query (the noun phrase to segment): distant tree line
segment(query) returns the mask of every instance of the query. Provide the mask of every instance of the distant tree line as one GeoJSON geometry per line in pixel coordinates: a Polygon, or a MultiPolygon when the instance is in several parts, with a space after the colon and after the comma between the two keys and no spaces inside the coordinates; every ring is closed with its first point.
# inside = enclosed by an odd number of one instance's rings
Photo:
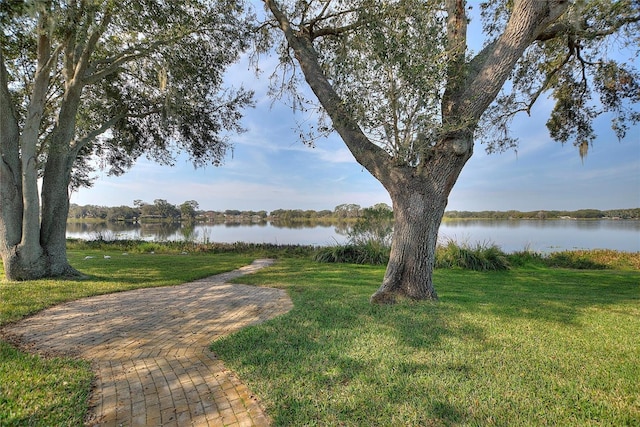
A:
{"type": "Polygon", "coordinates": [[[124,206],[109,207],[92,205],[86,205],[82,206],[75,204],[70,205],[68,219],[80,219],[85,220],[96,219],[108,221],[149,221],[166,220],[175,221],[196,220],[200,214],[198,202],[193,200],[186,201],[179,205],[174,205],[163,199],[155,199],[152,205],[141,200],[134,200],[134,207],[124,206]]]}
{"type": "MultiPolygon", "coordinates": [[[[269,212],[265,211],[241,210],[210,211],[200,210],[198,201],[190,200],[176,206],[163,199],[155,199],[153,203],[147,203],[141,200],[134,200],[134,207],[126,206],[107,207],[103,206],[70,204],[69,218],[78,220],[97,219],[107,221],[192,221],[215,222],[231,221],[236,222],[259,222],[263,221],[282,222],[334,220],[348,220],[360,218],[371,210],[386,211],[391,212],[391,208],[383,202],[368,208],[364,208],[356,204],[341,204],[330,210],[279,209],[269,212]]],[[[584,209],[573,211],[546,210],[523,212],[514,210],[504,211],[446,211],[445,218],[452,219],[560,219],[564,218],[591,219],[613,218],[620,219],[640,219],[640,208],[608,210],[584,209]]]]}
{"type": "MultiPolygon", "coordinates": [[[[131,221],[183,221],[188,220],[208,222],[221,222],[225,221],[240,222],[259,222],[268,220],[276,222],[286,222],[324,220],[337,220],[354,219],[360,217],[366,209],[356,204],[342,204],[337,206],[332,210],[323,210],[279,209],[269,212],[262,210],[258,211],[229,209],[224,211],[200,210],[198,202],[193,200],[186,201],[180,205],[174,205],[163,199],[156,199],[152,204],[136,199],[133,207],[127,206],[108,207],[104,206],[71,204],[68,218],[78,220],[131,221]]],[[[388,205],[382,203],[374,206],[377,207],[383,206],[387,209],[392,210],[388,205]]]]}
{"type": "Polygon", "coordinates": [[[564,218],[587,219],[600,219],[605,218],[628,219],[640,219],[640,208],[631,208],[629,209],[602,210],[592,209],[583,209],[572,211],[546,210],[523,212],[514,210],[504,211],[481,211],[477,212],[465,211],[447,211],[444,218],[455,219],[560,219],[564,218]]]}

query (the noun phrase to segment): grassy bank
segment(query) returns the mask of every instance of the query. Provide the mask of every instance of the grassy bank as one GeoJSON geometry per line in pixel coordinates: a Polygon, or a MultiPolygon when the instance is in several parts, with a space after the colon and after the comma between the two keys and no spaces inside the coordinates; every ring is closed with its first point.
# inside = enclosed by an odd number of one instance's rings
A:
{"type": "MultiPolygon", "coordinates": [[[[152,244],[71,242],[69,256],[71,263],[91,278],[83,281],[42,280],[15,284],[0,282],[0,326],[60,302],[97,294],[151,286],[173,285],[235,268],[261,256],[278,256],[279,264],[240,281],[285,288],[296,304],[293,312],[214,343],[213,349],[263,400],[276,425],[589,425],[640,425],[640,344],[636,338],[640,325],[640,272],[632,267],[635,256],[617,257],[611,254],[567,254],[566,265],[591,259],[593,271],[551,268],[533,255],[521,255],[508,271],[474,272],[458,269],[437,269],[434,279],[442,301],[435,303],[406,302],[393,306],[371,306],[367,301],[382,279],[385,267],[344,264],[320,264],[309,260],[310,248],[236,244],[203,248],[152,244]]],[[[45,359],[19,351],[0,340],[0,425],[82,425],[91,376],[88,363],[66,359],[45,359]]]]}

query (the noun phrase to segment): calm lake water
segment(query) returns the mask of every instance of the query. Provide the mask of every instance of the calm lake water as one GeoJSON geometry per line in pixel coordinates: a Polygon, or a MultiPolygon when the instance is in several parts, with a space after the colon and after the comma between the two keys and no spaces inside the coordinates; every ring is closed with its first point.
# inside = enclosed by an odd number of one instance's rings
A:
{"type": "MultiPolygon", "coordinates": [[[[640,221],[631,220],[461,220],[443,222],[439,234],[440,240],[452,239],[460,243],[495,243],[507,252],[522,250],[526,248],[541,252],[547,252],[576,249],[610,249],[634,252],[640,251],[640,221]]],[[[184,227],[179,224],[142,224],[105,223],[97,224],[73,223],[68,225],[67,237],[91,240],[101,237],[107,240],[120,239],[135,239],[153,241],[184,240],[188,241],[232,243],[236,242],[309,245],[324,246],[346,242],[346,230],[337,226],[298,224],[294,227],[285,227],[268,224],[241,225],[235,224],[197,225],[191,228],[184,227]]]]}

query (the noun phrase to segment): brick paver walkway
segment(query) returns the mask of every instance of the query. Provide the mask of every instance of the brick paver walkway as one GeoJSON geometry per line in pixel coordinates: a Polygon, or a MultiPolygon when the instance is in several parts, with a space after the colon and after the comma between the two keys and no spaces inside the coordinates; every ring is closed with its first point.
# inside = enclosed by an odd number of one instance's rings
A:
{"type": "Polygon", "coordinates": [[[272,260],[258,260],[249,266],[179,286],[143,289],[88,298],[53,307],[5,328],[4,332],[35,351],[75,356],[92,361],[96,376],[95,386],[92,395],[89,425],[116,426],[266,426],[270,421],[262,410],[257,399],[239,379],[208,349],[208,345],[217,338],[246,326],[264,321],[291,310],[292,302],[283,290],[225,283],[231,279],[271,264],[272,260]]]}

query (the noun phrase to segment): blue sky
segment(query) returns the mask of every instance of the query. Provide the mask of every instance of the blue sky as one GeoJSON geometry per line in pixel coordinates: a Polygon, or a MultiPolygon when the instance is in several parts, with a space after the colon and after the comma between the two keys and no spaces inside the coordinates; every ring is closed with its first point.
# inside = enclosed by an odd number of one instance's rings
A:
{"type": "MultiPolygon", "coordinates": [[[[313,117],[293,113],[289,107],[266,96],[268,71],[258,79],[244,61],[235,65],[228,73],[230,83],[256,90],[256,107],[246,110],[243,125],[248,131],[231,138],[235,148],[221,167],[194,168],[186,157],[179,157],[174,167],[161,166],[142,158],[125,176],[111,177],[100,171],[93,188],[79,190],[71,195],[71,203],[107,206],[132,205],[137,198],[152,204],[155,199],[164,199],[176,205],[188,200],[197,200],[202,210],[219,210],[332,209],[339,204],[352,203],[365,207],[382,202],[391,204],[389,196],[379,182],[355,161],[337,134],[318,140],[314,149],[304,145],[299,138],[298,123],[313,121],[313,117]]],[[[610,121],[600,117],[595,124],[599,136],[583,161],[574,147],[552,141],[544,124],[552,105],[551,101],[541,99],[530,117],[521,114],[512,125],[513,134],[521,139],[517,152],[487,155],[480,144],[476,144],[475,153],[464,169],[449,198],[448,210],[574,210],[584,208],[608,209],[640,207],[640,125],[632,129],[624,140],[619,141],[610,129],[610,121]]],[[[267,62],[261,66],[267,70],[272,63],[267,62]]]]}
{"type": "MultiPolygon", "coordinates": [[[[71,196],[71,203],[108,206],[133,205],[133,200],[140,199],[150,203],[155,199],[165,199],[174,204],[179,204],[187,200],[197,200],[202,209],[217,210],[332,209],[341,203],[355,203],[365,207],[381,202],[391,204],[388,195],[380,183],[356,163],[337,134],[317,141],[315,148],[308,147],[299,140],[296,118],[288,107],[279,103],[273,104],[262,92],[255,108],[247,111],[243,123],[248,132],[232,138],[234,150],[221,167],[194,168],[186,157],[180,157],[174,167],[160,166],[145,159],[140,160],[127,174],[111,178],[101,171],[93,188],[80,190],[71,196]]],[[[487,155],[478,143],[474,155],[466,166],[449,198],[448,210],[573,210],[583,208],[611,209],[616,208],[640,207],[640,128],[635,128],[624,141],[619,141],[608,128],[607,120],[600,120],[598,138],[583,162],[572,145],[564,146],[550,139],[546,130],[544,108],[538,108],[531,117],[524,116],[514,122],[514,134],[520,136],[520,145],[517,152],[487,155]]]]}

